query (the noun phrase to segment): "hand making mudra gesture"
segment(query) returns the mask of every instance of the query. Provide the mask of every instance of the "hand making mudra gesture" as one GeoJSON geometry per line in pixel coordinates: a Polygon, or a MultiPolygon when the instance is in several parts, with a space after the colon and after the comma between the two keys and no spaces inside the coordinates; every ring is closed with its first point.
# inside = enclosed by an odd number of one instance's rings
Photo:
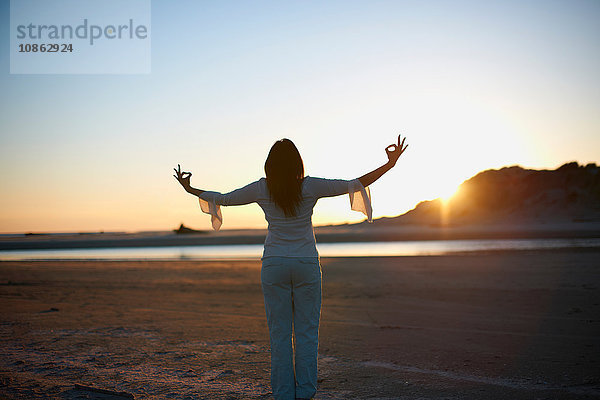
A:
{"type": "Polygon", "coordinates": [[[392,144],[388,146],[385,150],[388,157],[389,162],[395,165],[397,161],[407,148],[409,144],[405,144],[406,137],[401,140],[401,134],[398,137],[398,144],[392,144]]]}
{"type": "Polygon", "coordinates": [[[176,169],[174,168],[176,175],[173,175],[184,188],[186,188],[190,187],[190,178],[193,174],[191,172],[181,171],[181,168],[179,163],[176,169]]]}

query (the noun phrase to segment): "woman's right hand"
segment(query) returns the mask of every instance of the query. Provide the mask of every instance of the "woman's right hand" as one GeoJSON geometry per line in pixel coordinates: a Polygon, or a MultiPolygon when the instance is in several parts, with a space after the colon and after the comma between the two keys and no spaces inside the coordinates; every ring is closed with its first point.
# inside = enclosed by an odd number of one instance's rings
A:
{"type": "Polygon", "coordinates": [[[398,144],[392,144],[385,148],[388,158],[388,162],[393,166],[395,165],[399,157],[401,156],[408,146],[408,144],[405,145],[405,138],[401,140],[401,134],[398,137],[398,144]]]}
{"type": "Polygon", "coordinates": [[[181,170],[179,163],[177,169],[174,168],[176,175],[173,175],[176,179],[183,187],[186,191],[191,188],[190,179],[191,175],[192,176],[191,172],[189,172],[181,171],[181,170]]]}

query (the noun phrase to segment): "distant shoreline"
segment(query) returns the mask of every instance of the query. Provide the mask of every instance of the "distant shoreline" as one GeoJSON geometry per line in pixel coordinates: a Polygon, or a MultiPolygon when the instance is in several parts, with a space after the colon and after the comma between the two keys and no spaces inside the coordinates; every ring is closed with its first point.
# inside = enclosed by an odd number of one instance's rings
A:
{"type": "MultiPolygon", "coordinates": [[[[408,225],[398,227],[380,226],[368,224],[326,226],[314,228],[318,243],[386,242],[395,241],[498,239],[543,239],[576,238],[600,238],[600,223],[584,223],[527,224],[519,225],[487,225],[452,227],[439,227],[408,225]]],[[[14,235],[0,236],[0,250],[86,249],[103,248],[183,246],[263,244],[267,230],[257,229],[255,230],[225,230],[218,232],[210,232],[177,234],[172,231],[129,233],[93,233],[14,235]]]]}

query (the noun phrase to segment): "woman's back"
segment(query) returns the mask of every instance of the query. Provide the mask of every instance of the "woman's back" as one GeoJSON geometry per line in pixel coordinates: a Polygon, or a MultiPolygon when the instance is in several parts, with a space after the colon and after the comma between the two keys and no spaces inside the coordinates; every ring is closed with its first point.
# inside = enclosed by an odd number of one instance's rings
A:
{"type": "Polygon", "coordinates": [[[370,200],[368,194],[358,180],[347,180],[315,178],[307,176],[302,181],[301,199],[296,208],[294,216],[286,216],[284,210],[275,203],[270,195],[266,179],[263,178],[244,187],[225,194],[206,191],[199,196],[202,205],[204,200],[203,210],[222,220],[219,208],[220,205],[227,206],[246,204],[257,202],[262,209],[268,224],[268,232],[265,243],[263,257],[277,256],[288,257],[314,257],[318,256],[312,222],[313,209],[319,198],[336,196],[350,192],[351,196],[352,209],[370,209],[370,200]],[[352,199],[360,199],[355,204],[352,199]]]}
{"type": "Polygon", "coordinates": [[[273,256],[294,257],[313,257],[318,255],[312,222],[313,209],[318,199],[322,197],[335,196],[349,192],[350,181],[340,180],[332,180],[309,177],[305,177],[302,183],[302,197],[294,216],[286,216],[281,208],[270,199],[266,182],[264,178],[259,181],[259,190],[266,195],[258,198],[262,200],[257,202],[263,210],[268,224],[268,233],[265,243],[263,257],[273,256]]]}

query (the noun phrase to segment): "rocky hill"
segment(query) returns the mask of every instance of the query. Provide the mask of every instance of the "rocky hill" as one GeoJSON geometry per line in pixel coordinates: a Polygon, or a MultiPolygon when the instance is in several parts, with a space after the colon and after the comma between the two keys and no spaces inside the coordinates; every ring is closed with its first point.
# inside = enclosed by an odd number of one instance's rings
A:
{"type": "Polygon", "coordinates": [[[421,202],[412,210],[403,215],[393,218],[383,218],[374,222],[378,225],[413,224],[434,226],[439,225],[453,226],[498,223],[547,223],[580,222],[600,222],[600,168],[596,164],[580,165],[574,161],[563,165],[555,170],[537,170],[525,169],[519,166],[506,167],[498,170],[486,170],[463,182],[455,195],[447,203],[439,199],[421,202]]]}

